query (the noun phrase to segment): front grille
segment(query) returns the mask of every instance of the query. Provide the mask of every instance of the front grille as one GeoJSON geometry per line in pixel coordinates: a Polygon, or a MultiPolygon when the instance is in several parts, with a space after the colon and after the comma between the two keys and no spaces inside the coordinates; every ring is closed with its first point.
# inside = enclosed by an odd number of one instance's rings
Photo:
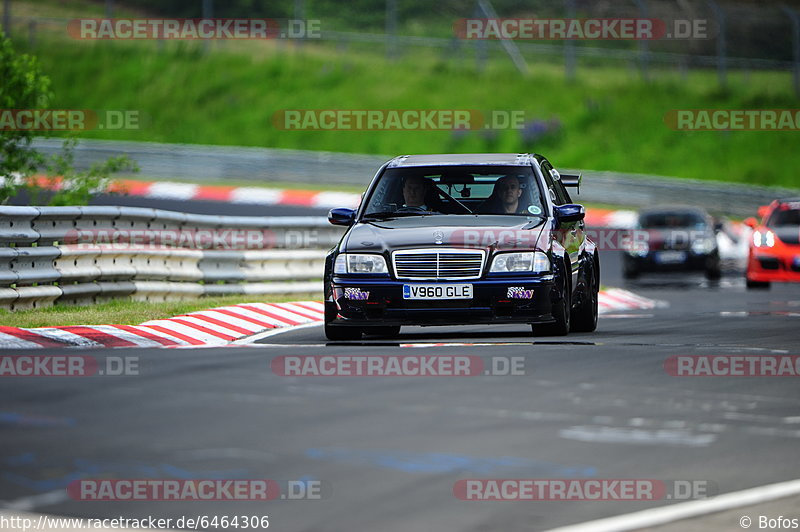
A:
{"type": "Polygon", "coordinates": [[[759,257],[758,259],[760,263],[761,268],[767,270],[778,270],[780,267],[780,262],[778,258],[770,257],[759,257]]]}
{"type": "Polygon", "coordinates": [[[440,249],[417,249],[409,250],[395,251],[392,256],[395,275],[398,279],[432,280],[447,280],[476,279],[481,277],[485,256],[484,250],[440,249]]]}

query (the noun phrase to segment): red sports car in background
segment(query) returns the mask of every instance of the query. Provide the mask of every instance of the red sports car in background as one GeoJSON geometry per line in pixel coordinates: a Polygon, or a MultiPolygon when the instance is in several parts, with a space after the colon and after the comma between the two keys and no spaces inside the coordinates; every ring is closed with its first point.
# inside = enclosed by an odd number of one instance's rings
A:
{"type": "Polygon", "coordinates": [[[761,222],[751,217],[743,222],[754,230],[750,244],[746,273],[747,288],[768,288],[771,282],[800,282],[800,198],[775,201],[769,205],[760,207],[758,212],[761,222]]]}

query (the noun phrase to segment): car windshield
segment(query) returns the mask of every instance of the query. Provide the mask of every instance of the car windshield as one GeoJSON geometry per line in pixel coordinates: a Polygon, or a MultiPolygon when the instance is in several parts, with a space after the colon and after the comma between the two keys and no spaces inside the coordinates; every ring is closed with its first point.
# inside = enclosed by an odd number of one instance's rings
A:
{"type": "Polygon", "coordinates": [[[645,229],[661,229],[684,228],[702,228],[706,225],[704,217],[698,213],[690,212],[660,212],[658,213],[651,213],[643,214],[640,218],[640,226],[645,229]]]}
{"type": "Polygon", "coordinates": [[[430,167],[389,168],[382,175],[368,198],[364,214],[364,218],[390,218],[396,216],[459,214],[470,215],[478,214],[540,216],[544,213],[544,204],[531,167],[523,166],[434,166],[430,167]]]}
{"type": "Polygon", "coordinates": [[[786,206],[782,206],[774,211],[767,224],[768,227],[800,226],[800,206],[793,208],[786,206]]]}

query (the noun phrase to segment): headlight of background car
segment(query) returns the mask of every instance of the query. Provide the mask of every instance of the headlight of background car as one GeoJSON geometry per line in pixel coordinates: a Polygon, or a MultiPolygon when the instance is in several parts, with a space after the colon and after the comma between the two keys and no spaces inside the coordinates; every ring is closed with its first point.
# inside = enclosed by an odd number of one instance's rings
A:
{"type": "Polygon", "coordinates": [[[550,262],[547,256],[544,252],[521,252],[517,253],[502,253],[495,256],[493,260],[490,272],[497,273],[530,272],[541,273],[550,271],[550,262]]]}
{"type": "Polygon", "coordinates": [[[756,230],[753,234],[753,240],[755,247],[773,247],[775,244],[775,234],[771,231],[766,231],[766,233],[762,235],[762,233],[756,230]]]}
{"type": "Polygon", "coordinates": [[[345,253],[337,256],[334,267],[334,273],[341,274],[349,273],[374,274],[381,274],[388,273],[386,262],[383,256],[375,254],[355,254],[345,253]]]}
{"type": "Polygon", "coordinates": [[[714,240],[708,238],[704,238],[693,241],[691,245],[692,252],[696,254],[706,254],[712,252],[714,248],[715,244],[714,240]]]}
{"type": "Polygon", "coordinates": [[[643,257],[647,255],[650,251],[648,242],[639,240],[634,240],[626,247],[626,251],[631,255],[643,257]]]}

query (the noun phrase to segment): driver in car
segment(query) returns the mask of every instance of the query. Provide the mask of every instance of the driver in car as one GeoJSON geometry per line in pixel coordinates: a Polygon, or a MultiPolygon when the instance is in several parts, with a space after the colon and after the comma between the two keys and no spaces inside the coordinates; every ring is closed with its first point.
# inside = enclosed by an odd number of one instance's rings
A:
{"type": "Polygon", "coordinates": [[[404,208],[414,208],[429,211],[430,209],[426,202],[431,190],[432,182],[421,176],[410,176],[405,179],[403,184],[404,208]]]}

